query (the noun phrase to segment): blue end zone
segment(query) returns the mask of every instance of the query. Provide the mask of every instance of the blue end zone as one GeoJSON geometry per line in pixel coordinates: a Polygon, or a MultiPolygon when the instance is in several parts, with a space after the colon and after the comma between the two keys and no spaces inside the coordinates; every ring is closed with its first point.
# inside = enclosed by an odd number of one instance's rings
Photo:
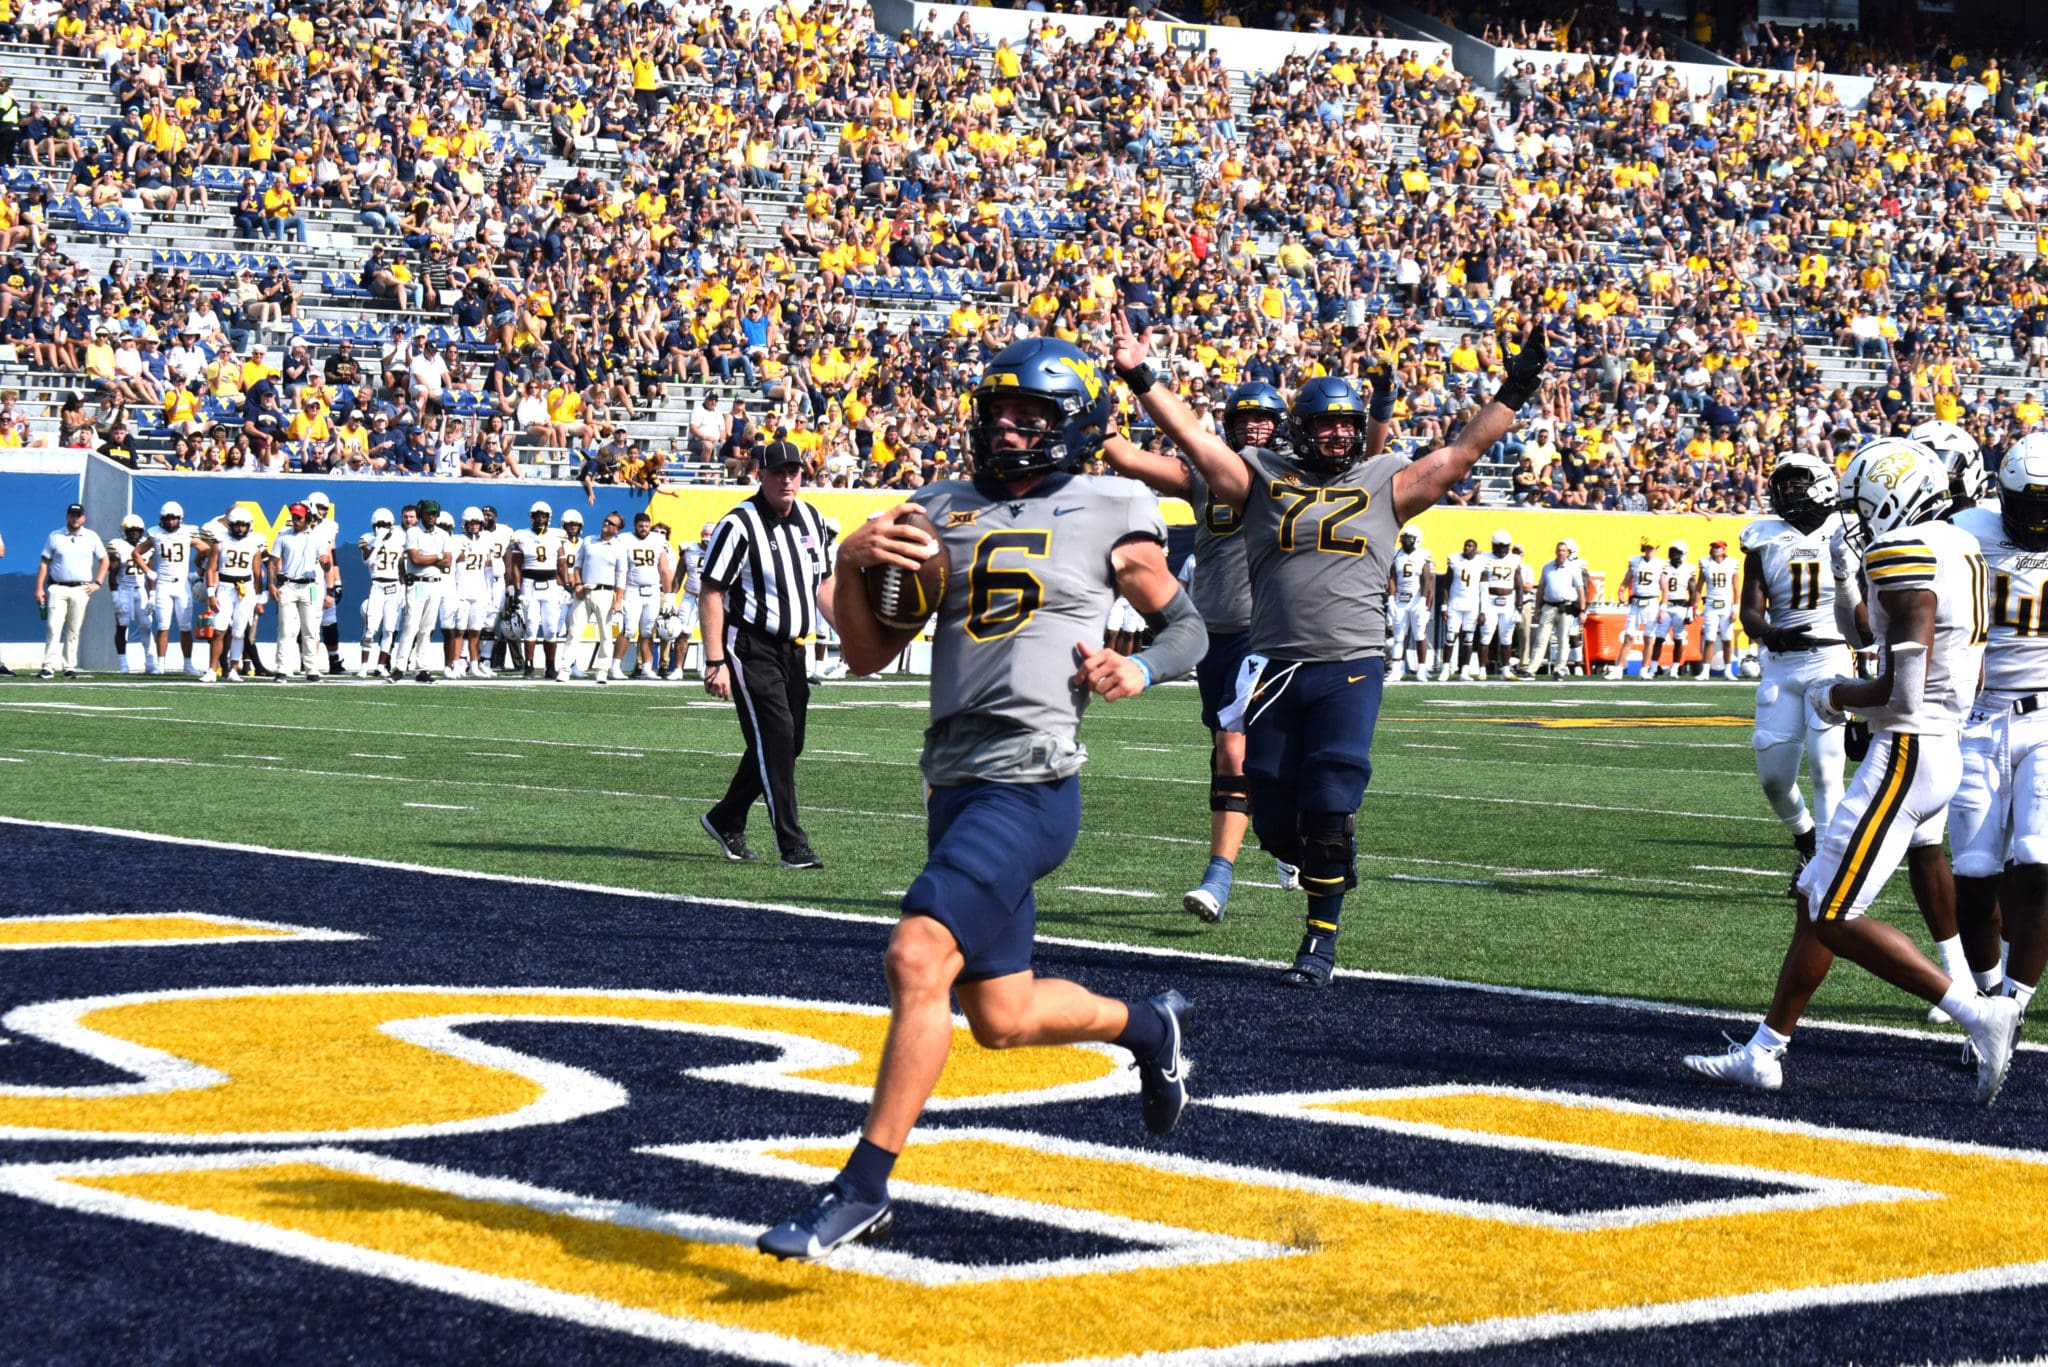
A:
{"type": "MultiPolygon", "coordinates": [[[[1493,1084],[2036,1150],[2048,1135],[2048,1096],[2037,1054],[2025,1055],[1995,1109],[1976,1111],[1948,1041],[1810,1028],[1800,1035],[1787,1092],[1770,1100],[1713,1089],[1680,1069],[1679,1056],[1707,1047],[1720,1023],[1703,1016],[1418,983],[1341,977],[1321,995],[1277,992],[1264,966],[1113,950],[1041,945],[1038,970],[1128,998],[1176,985],[1194,1001],[1197,1106],[1168,1142],[1143,1133],[1134,1096],[974,1112],[971,1122],[1437,1196],[1569,1215],[1776,1192],[1774,1183],[1666,1172],[1302,1123],[1201,1106],[1201,1098],[1332,1089],[1493,1084]]],[[[673,990],[885,1003],[879,964],[889,925],[645,896],[621,895],[10,825],[7,914],[174,909],[251,916],[358,933],[364,940],[0,954],[0,1013],[28,1003],[119,993],[255,985],[368,984],[673,990]]],[[[0,1361],[273,1361],[313,1357],[369,1361],[723,1361],[701,1352],[546,1320],[156,1228],[0,1196],[0,1284],[8,1301],[0,1361]]],[[[764,1092],[683,1076],[687,1069],[766,1058],[773,1051],[728,1039],[597,1025],[506,1022],[470,1028],[469,1037],[595,1072],[627,1089],[629,1105],[563,1124],[348,1148],[603,1197],[759,1224],[787,1212],[790,1184],[635,1153],[642,1146],[854,1130],[862,1107],[829,1097],[764,1092]]],[[[2036,1355],[2048,1350],[2040,1290],[2026,1290],[1814,1310],[1722,1323],[1488,1347],[1474,1361],[1870,1362],[2036,1355]]],[[[893,1249],[947,1260],[1011,1262],[1120,1252],[1117,1240],[906,1202],[893,1249]]],[[[79,1086],[122,1080],[119,1071],[12,1033],[0,1053],[0,1086],[79,1086]]],[[[148,1151],[139,1145],[0,1141],[0,1163],[112,1157],[148,1151]]],[[[1370,908],[1351,933],[1372,933],[1370,908]]]]}

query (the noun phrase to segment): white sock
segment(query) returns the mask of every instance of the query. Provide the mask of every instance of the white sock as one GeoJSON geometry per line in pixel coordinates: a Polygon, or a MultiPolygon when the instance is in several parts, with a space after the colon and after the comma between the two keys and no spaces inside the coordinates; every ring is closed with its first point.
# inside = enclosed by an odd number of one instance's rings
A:
{"type": "Polygon", "coordinates": [[[1766,1023],[1760,1023],[1747,1046],[1752,1052],[1769,1052],[1783,1049],[1789,1044],[1790,1036],[1778,1032],[1766,1023]]]}
{"type": "Polygon", "coordinates": [[[2009,980],[2009,993],[2018,1003],[2023,1013],[2036,990],[2036,987],[2009,980]]]}
{"type": "Polygon", "coordinates": [[[1979,997],[1973,983],[1966,987],[1962,985],[1967,979],[1952,981],[1950,988],[1937,1005],[1966,1030],[1973,1030],[1981,1023],[1983,1016],[1983,998],[1979,997]]]}
{"type": "Polygon", "coordinates": [[[2001,990],[2004,979],[2003,970],[1993,969],[1982,971],[1971,971],[1980,993],[1987,995],[1997,995],[2001,990]]]}
{"type": "Polygon", "coordinates": [[[2010,940],[2001,939],[2001,954],[1999,965],[2001,975],[2006,975],[2006,971],[2009,964],[2010,952],[2010,940]]]}
{"type": "Polygon", "coordinates": [[[1960,934],[1939,942],[1935,945],[1939,952],[1947,973],[1956,984],[1975,981],[1970,968],[1960,934]]]}

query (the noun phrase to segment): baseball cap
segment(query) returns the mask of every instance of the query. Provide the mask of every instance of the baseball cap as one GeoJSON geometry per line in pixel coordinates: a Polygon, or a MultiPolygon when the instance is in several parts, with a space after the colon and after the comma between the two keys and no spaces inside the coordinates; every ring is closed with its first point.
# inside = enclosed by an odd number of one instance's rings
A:
{"type": "Polygon", "coordinates": [[[295,517],[311,517],[311,510],[305,502],[296,502],[289,505],[288,512],[295,517]]]}
{"type": "Polygon", "coordinates": [[[66,512],[66,516],[84,516],[85,510],[81,504],[73,503],[68,506],[66,512]]]}
{"type": "Polygon", "coordinates": [[[794,465],[801,466],[803,462],[801,452],[795,444],[787,441],[778,441],[767,444],[758,459],[759,469],[767,471],[794,465]]]}

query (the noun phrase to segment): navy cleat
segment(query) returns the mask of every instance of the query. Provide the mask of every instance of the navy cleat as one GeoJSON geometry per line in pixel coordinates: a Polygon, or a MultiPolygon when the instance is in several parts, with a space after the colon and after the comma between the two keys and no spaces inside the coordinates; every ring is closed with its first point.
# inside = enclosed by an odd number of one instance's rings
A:
{"type": "Polygon", "coordinates": [[[1152,1058],[1139,1063],[1142,1117],[1147,1131],[1162,1135],[1173,1131],[1188,1103],[1189,1093],[1186,1080],[1190,1064],[1184,1052],[1185,1027],[1192,1007],[1178,991],[1170,990],[1147,999],[1146,1005],[1159,1013],[1166,1028],[1166,1042],[1152,1058]]]}
{"type": "Polygon", "coordinates": [[[700,816],[700,826],[720,847],[726,859],[736,862],[747,862],[756,858],[747,847],[742,834],[722,832],[714,824],[709,813],[700,816]]]}
{"type": "Polygon", "coordinates": [[[861,1202],[848,1197],[835,1183],[825,1187],[807,1210],[761,1234],[756,1241],[760,1252],[779,1259],[811,1261],[823,1259],[846,1243],[876,1241],[886,1236],[893,1222],[893,1204],[885,1197],[877,1202],[861,1202]]]}
{"type": "Polygon", "coordinates": [[[1279,975],[1280,984],[1291,988],[1313,990],[1326,987],[1334,973],[1335,936],[1326,937],[1312,932],[1304,937],[1294,964],[1279,975]]]}

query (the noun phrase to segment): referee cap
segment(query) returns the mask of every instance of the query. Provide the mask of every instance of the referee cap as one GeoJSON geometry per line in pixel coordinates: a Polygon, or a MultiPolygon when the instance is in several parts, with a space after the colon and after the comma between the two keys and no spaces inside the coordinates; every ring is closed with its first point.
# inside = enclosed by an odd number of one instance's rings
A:
{"type": "Polygon", "coordinates": [[[759,458],[759,467],[763,472],[791,466],[801,466],[803,462],[802,454],[796,445],[787,441],[778,441],[767,444],[759,458]]]}

